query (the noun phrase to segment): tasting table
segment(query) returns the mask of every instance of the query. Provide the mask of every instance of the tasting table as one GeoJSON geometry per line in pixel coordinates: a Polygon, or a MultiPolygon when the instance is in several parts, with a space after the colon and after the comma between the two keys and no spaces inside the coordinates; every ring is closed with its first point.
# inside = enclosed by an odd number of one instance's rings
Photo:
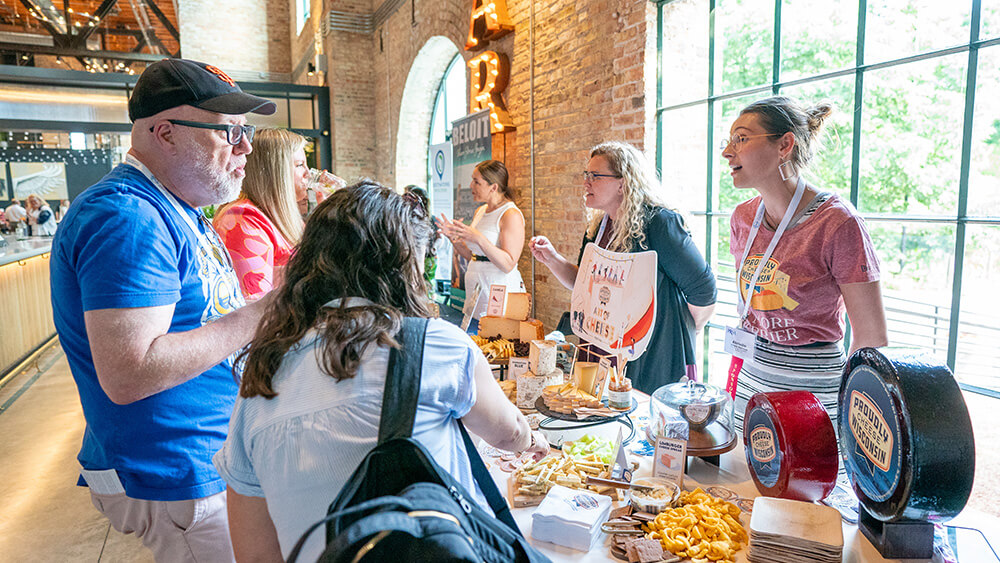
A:
{"type": "MultiPolygon", "coordinates": [[[[719,466],[712,465],[698,458],[690,458],[683,484],[683,489],[692,490],[698,486],[706,487],[716,485],[728,488],[743,498],[756,498],[759,494],[747,468],[742,441],[731,451],[721,455],[719,466]]],[[[511,508],[515,520],[528,541],[555,562],[590,563],[620,561],[612,556],[610,550],[610,536],[606,538],[587,553],[531,538],[532,515],[536,507],[511,508]]],[[[901,560],[883,558],[856,525],[842,520],[844,544],[842,561],[846,563],[900,561],[913,563],[932,560],[911,559],[901,560]]],[[[957,556],[960,563],[997,561],[981,535],[973,531],[956,530],[957,556]]],[[[946,524],[981,529],[996,549],[1000,549],[1000,519],[971,509],[967,509],[946,524]]],[[[501,470],[495,458],[483,457],[500,491],[506,493],[508,480],[511,474],[501,470]]],[[[639,466],[632,478],[651,476],[652,456],[639,456],[629,451],[630,461],[639,461],[639,466]]],[[[587,432],[600,435],[614,441],[620,424],[610,423],[589,428],[587,432]]],[[[648,395],[632,391],[639,404],[635,414],[648,413],[648,395]]],[[[747,562],[747,546],[745,543],[734,559],[738,563],[747,562]]],[[[750,515],[744,512],[740,519],[749,536],[750,515]]],[[[634,440],[643,439],[645,429],[637,427],[634,440]]],[[[627,501],[614,501],[616,507],[627,501]]],[[[681,559],[685,563],[691,559],[681,559]]]]}

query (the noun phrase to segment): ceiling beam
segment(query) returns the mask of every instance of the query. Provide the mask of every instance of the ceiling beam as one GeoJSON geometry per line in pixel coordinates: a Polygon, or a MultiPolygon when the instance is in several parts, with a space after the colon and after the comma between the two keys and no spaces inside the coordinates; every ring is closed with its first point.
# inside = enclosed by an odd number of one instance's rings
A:
{"type": "MultiPolygon", "coordinates": [[[[43,28],[53,37],[54,44],[60,47],[67,45],[67,37],[62,32],[47,21],[36,17],[43,28]]],[[[28,17],[35,17],[30,15],[32,11],[44,15],[41,9],[30,0],[20,0],[21,4],[29,11],[28,17]]]]}
{"type": "Polygon", "coordinates": [[[180,44],[180,39],[178,31],[156,4],[155,0],[144,0],[144,4],[149,8],[160,21],[175,40],[180,44]]]}
{"type": "Polygon", "coordinates": [[[91,26],[87,26],[80,35],[76,36],[75,40],[71,46],[77,48],[85,48],[86,42],[89,38],[97,29],[103,19],[117,3],[117,0],[104,0],[93,15],[97,21],[91,26]]]}
{"type": "Polygon", "coordinates": [[[0,42],[0,50],[7,51],[75,57],[86,57],[138,62],[155,62],[167,58],[163,55],[103,50],[94,50],[80,49],[58,46],[32,45],[17,43],[0,42]]]}

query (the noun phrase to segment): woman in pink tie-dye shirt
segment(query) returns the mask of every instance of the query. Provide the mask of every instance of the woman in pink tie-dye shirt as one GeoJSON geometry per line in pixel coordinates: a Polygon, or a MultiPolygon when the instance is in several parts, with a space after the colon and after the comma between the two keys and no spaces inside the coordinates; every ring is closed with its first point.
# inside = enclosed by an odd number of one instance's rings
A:
{"type": "Polygon", "coordinates": [[[253,151],[248,155],[240,198],[220,209],[215,216],[213,225],[230,253],[244,296],[248,299],[260,298],[275,287],[281,279],[281,273],[302,233],[303,223],[296,204],[300,194],[305,195],[309,172],[304,150],[306,139],[298,134],[282,129],[263,129],[258,132],[253,141],[253,151]]]}

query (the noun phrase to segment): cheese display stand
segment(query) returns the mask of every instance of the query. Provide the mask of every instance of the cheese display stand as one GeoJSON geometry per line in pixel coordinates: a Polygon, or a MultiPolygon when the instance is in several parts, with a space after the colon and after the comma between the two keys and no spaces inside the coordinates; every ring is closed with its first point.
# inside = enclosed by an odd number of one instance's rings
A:
{"type": "Polygon", "coordinates": [[[855,492],[860,502],[859,523],[863,532],[886,557],[930,557],[933,551],[934,523],[950,520],[964,508],[972,489],[975,467],[975,445],[970,417],[960,389],[950,370],[930,357],[910,350],[865,348],[853,353],[847,364],[839,398],[841,451],[855,492]]]}

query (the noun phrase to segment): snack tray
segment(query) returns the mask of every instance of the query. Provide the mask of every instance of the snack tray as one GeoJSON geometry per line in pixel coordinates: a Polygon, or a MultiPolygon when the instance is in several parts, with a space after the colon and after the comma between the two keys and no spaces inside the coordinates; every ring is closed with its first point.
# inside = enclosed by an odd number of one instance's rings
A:
{"type": "MultiPolygon", "coordinates": [[[[552,410],[544,403],[544,398],[540,396],[535,403],[536,410],[541,414],[550,418],[572,422],[579,422],[586,423],[604,421],[611,422],[631,413],[637,408],[638,403],[634,396],[631,400],[631,406],[628,410],[611,409],[615,414],[611,416],[602,416],[594,415],[582,418],[578,418],[575,414],[566,414],[552,410]]],[[[607,407],[607,398],[603,398],[601,402],[604,407],[607,407]]]]}

